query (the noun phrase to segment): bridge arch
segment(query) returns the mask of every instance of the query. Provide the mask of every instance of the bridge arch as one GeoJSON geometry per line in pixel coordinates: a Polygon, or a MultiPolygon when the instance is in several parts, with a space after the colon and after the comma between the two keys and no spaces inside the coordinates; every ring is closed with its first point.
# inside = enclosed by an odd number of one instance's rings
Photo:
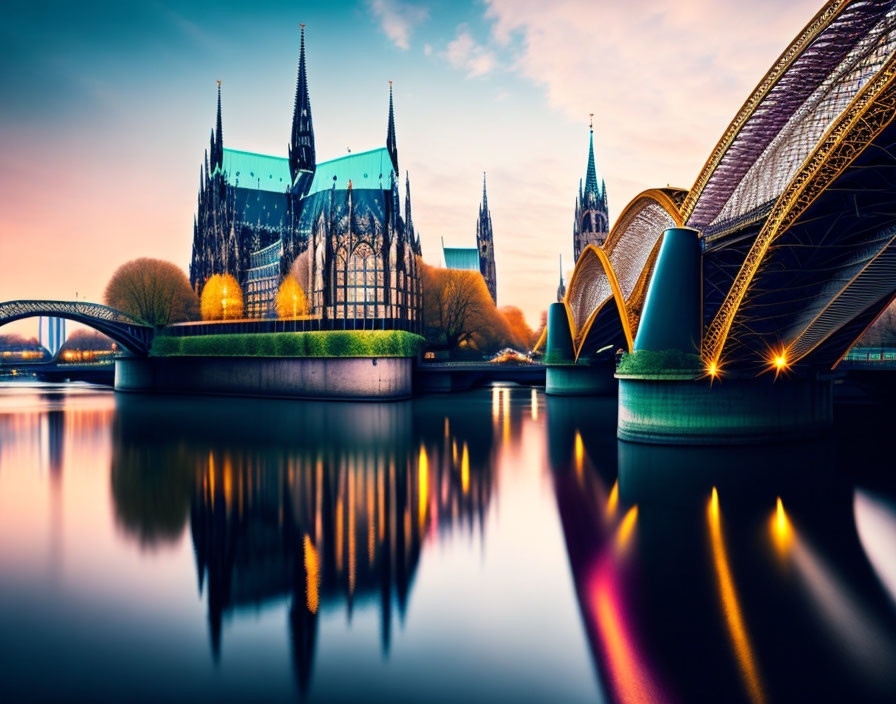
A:
{"type": "Polygon", "coordinates": [[[627,348],[631,351],[649,281],[664,231],[669,228],[683,225],[679,208],[687,193],[682,188],[647,189],[634,198],[622,211],[602,247],[589,246],[582,253],[573,272],[564,302],[568,311],[576,356],[582,352],[590,331],[608,315],[618,315],[627,348]],[[615,301],[615,306],[607,306],[611,299],[615,301]]]}
{"type": "Polygon", "coordinates": [[[42,300],[17,300],[0,303],[0,326],[22,319],[34,317],[53,317],[62,318],[86,325],[108,336],[123,348],[135,355],[146,356],[155,330],[137,319],[118,310],[97,303],[42,300]]]}

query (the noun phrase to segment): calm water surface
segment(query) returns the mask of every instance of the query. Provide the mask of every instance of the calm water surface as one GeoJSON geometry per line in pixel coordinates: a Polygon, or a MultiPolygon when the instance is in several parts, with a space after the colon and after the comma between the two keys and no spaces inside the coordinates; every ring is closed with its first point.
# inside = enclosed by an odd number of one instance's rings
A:
{"type": "Polygon", "coordinates": [[[0,384],[0,701],[658,701],[893,701],[896,697],[896,491],[890,422],[880,408],[839,408],[837,427],[825,441],[796,446],[701,450],[639,446],[615,441],[615,400],[550,398],[526,388],[504,387],[389,404],[324,403],[118,395],[91,387],[0,384]]]}

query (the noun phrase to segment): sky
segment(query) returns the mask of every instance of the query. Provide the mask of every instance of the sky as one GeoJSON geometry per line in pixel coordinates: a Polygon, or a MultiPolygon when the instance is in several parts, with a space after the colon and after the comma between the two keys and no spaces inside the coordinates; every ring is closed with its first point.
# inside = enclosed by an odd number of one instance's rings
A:
{"type": "Polygon", "coordinates": [[[309,86],[318,160],[385,145],[389,79],[393,80],[399,164],[410,176],[413,212],[426,262],[440,264],[442,246],[475,246],[475,227],[485,171],[494,230],[499,304],[520,306],[533,326],[556,294],[561,253],[567,281],[572,267],[572,235],[575,194],[586,167],[589,113],[594,113],[597,166],[607,185],[611,222],[631,199],[646,188],[670,185],[689,188],[729,121],[787,44],[821,7],[821,0],[552,0],[358,0],[354,2],[113,0],[80,3],[36,1],[6,7],[0,37],[0,300],[38,298],[102,300],[104,286],[118,265],[140,256],[163,258],[188,269],[201,159],[214,123],[216,80],[222,80],[224,147],[285,156],[292,115],[300,23],[305,23],[309,86]]]}

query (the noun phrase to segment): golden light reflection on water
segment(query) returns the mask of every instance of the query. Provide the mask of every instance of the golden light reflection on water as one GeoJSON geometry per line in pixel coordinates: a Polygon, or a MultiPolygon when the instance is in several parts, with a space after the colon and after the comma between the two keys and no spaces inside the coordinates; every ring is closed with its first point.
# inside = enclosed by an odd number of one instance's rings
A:
{"type": "Polygon", "coordinates": [[[785,557],[788,553],[792,544],[793,536],[793,532],[788,518],[786,514],[780,497],[778,497],[775,511],[770,520],[770,525],[772,537],[777,551],[780,557],[785,557]]]}
{"type": "Polygon", "coordinates": [[[426,513],[429,497],[429,478],[428,459],[425,447],[421,444],[418,463],[418,514],[419,526],[423,527],[426,517],[426,513]]]}
{"type": "Polygon", "coordinates": [[[751,701],[759,703],[766,701],[738,599],[725,548],[721,525],[719,501],[717,489],[713,487],[707,508],[707,515],[710,531],[713,561],[715,569],[722,610],[738,663],[751,701]]]}
{"type": "Polygon", "coordinates": [[[464,494],[467,494],[469,490],[470,478],[469,455],[468,447],[466,441],[463,444],[461,466],[461,472],[462,490],[464,494]]]}
{"type": "Polygon", "coordinates": [[[531,417],[533,421],[538,420],[538,398],[536,389],[532,387],[531,392],[530,404],[531,408],[531,417]]]}
{"type": "Polygon", "coordinates": [[[577,477],[581,482],[583,476],[584,456],[584,447],[582,438],[580,433],[577,429],[574,440],[574,449],[575,469],[577,477]]]}
{"type": "Polygon", "coordinates": [[[633,531],[637,521],[637,506],[632,506],[627,512],[613,535],[612,544],[616,550],[602,552],[593,573],[589,590],[591,617],[600,639],[616,700],[620,702],[642,704],[656,704],[667,700],[662,688],[658,685],[644,656],[640,650],[635,631],[630,624],[625,608],[624,599],[625,590],[621,580],[619,558],[629,550],[633,531]]]}
{"type": "Polygon", "coordinates": [[[316,613],[319,605],[319,559],[317,551],[309,535],[306,533],[304,537],[304,563],[306,575],[306,605],[309,612],[316,613]]]}
{"type": "Polygon", "coordinates": [[[503,393],[502,413],[503,419],[503,439],[506,443],[510,438],[510,389],[506,387],[502,389],[503,393]]]}
{"type": "Polygon", "coordinates": [[[607,502],[606,516],[608,520],[614,518],[618,505],[618,477],[614,482],[609,495],[607,502]]]}
{"type": "Polygon", "coordinates": [[[637,505],[630,507],[620,524],[616,536],[616,546],[618,551],[625,551],[629,545],[637,522],[638,509],[637,505]]]}

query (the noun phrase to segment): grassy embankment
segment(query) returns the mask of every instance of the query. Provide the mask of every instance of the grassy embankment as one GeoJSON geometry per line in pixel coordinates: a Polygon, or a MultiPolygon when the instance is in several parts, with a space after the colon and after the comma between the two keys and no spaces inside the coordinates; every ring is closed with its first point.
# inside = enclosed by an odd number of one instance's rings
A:
{"type": "Polygon", "coordinates": [[[150,354],[157,357],[176,356],[278,357],[415,357],[424,342],[423,337],[403,331],[320,331],[322,332],[228,334],[181,337],[162,336],[154,338],[150,354]]]}

